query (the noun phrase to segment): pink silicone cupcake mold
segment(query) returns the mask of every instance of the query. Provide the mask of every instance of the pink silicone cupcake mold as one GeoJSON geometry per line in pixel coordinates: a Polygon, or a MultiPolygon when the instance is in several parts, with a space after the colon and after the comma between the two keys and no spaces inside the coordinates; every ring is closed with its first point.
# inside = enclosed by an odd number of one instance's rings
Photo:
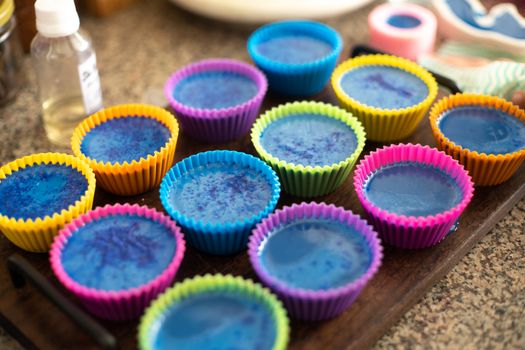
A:
{"type": "MultiPolygon", "coordinates": [[[[261,281],[276,294],[293,317],[304,320],[320,320],[332,318],[340,314],[350,307],[366,285],[376,273],[380,267],[383,255],[383,250],[376,232],[367,222],[351,212],[341,207],[314,202],[286,206],[267,217],[254,229],[248,244],[248,253],[251,264],[261,281]],[[353,233],[347,235],[359,235],[368,253],[369,261],[365,270],[354,279],[320,288],[309,287],[305,288],[294,285],[273,274],[262,261],[262,254],[269,241],[269,238],[285,225],[292,224],[307,225],[314,220],[320,220],[350,227],[353,233]]],[[[307,264],[300,268],[310,268],[311,265],[307,264]]],[[[303,250],[301,254],[307,254],[303,250]]],[[[365,254],[363,251],[358,254],[365,254]]],[[[297,252],[287,252],[293,254],[297,252]]]]}
{"type": "MultiPolygon", "coordinates": [[[[225,142],[237,139],[248,133],[254,121],[257,116],[268,86],[266,78],[262,72],[255,67],[240,61],[229,59],[206,59],[186,66],[174,73],[167,81],[164,89],[165,95],[175,112],[177,118],[181,124],[184,132],[197,139],[208,142],[225,142]],[[214,106],[210,107],[191,105],[174,96],[175,89],[183,82],[197,78],[204,77],[210,74],[220,74],[246,78],[253,83],[256,88],[256,92],[246,100],[238,100],[226,102],[218,100],[214,106]]],[[[217,86],[212,92],[213,96],[207,96],[201,91],[193,91],[192,98],[201,98],[208,101],[224,98],[228,99],[240,94],[244,89],[235,86],[232,91],[228,91],[224,84],[222,93],[218,94],[217,86]]]]}
{"type": "MultiPolygon", "coordinates": [[[[153,209],[143,206],[124,204],[115,204],[97,208],[79,217],[61,230],[55,239],[50,252],[50,259],[52,270],[59,281],[66,289],[77,297],[87,310],[99,317],[111,320],[129,320],[138,318],[153,299],[171,285],[184,256],[185,248],[185,242],[179,227],[167,216],[153,209]],[[133,288],[112,290],[91,288],[80,283],[70,276],[63,265],[63,252],[69,242],[78,230],[97,221],[112,216],[133,217],[143,218],[150,222],[159,223],[172,233],[175,239],[175,250],[167,267],[154,278],[145,283],[133,288]]],[[[120,249],[125,242],[110,242],[110,249],[120,249]]],[[[87,265],[91,261],[85,261],[87,265]]]]}
{"type": "Polygon", "coordinates": [[[472,179],[461,165],[451,157],[442,152],[428,146],[408,144],[399,144],[384,147],[372,152],[363,159],[356,168],[354,175],[354,187],[358,197],[371,223],[377,231],[384,243],[402,248],[413,249],[430,247],[438,243],[446,237],[456,226],[460,216],[472,198],[474,190],[472,179]],[[461,198],[457,204],[450,209],[434,215],[420,216],[406,216],[387,211],[379,207],[370,200],[365,193],[367,180],[376,172],[384,167],[404,162],[415,163],[439,169],[450,177],[457,185],[461,194],[461,198]]]}

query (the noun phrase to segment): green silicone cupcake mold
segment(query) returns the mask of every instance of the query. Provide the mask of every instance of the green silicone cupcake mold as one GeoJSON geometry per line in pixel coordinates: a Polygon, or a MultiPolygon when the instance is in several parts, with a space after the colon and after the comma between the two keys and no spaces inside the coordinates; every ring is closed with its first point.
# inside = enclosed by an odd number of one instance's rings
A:
{"type": "Polygon", "coordinates": [[[191,279],[187,279],[171,288],[161,295],[152,303],[143,316],[139,325],[138,337],[139,349],[144,350],[156,350],[155,340],[156,334],[159,330],[158,321],[163,322],[172,307],[197,296],[211,293],[221,295],[241,295],[265,307],[271,315],[275,337],[271,348],[275,350],[285,350],[288,344],[290,328],[288,319],[284,308],[279,300],[265,288],[258,284],[246,279],[229,275],[208,275],[201,276],[197,276],[191,279]]]}
{"type": "MultiPolygon", "coordinates": [[[[340,108],[326,103],[309,101],[303,101],[280,105],[268,111],[259,117],[252,128],[251,135],[252,142],[259,156],[275,170],[285,191],[295,196],[304,197],[312,197],[321,196],[334,191],[346,180],[364,147],[366,139],[363,126],[351,113],[340,108]],[[262,146],[261,137],[268,126],[275,121],[290,116],[304,114],[313,114],[335,119],[341,121],[350,127],[354,133],[357,141],[355,150],[345,159],[335,164],[320,166],[315,166],[290,163],[271,154],[262,146]]],[[[320,148],[318,152],[324,152],[320,148]]]]}

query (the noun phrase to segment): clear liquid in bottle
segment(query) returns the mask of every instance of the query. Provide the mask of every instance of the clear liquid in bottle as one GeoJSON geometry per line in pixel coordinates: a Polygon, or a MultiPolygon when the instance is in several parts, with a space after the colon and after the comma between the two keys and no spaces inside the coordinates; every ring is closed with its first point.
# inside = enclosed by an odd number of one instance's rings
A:
{"type": "Polygon", "coordinates": [[[61,145],[69,145],[74,128],[86,117],[102,108],[102,97],[95,53],[88,34],[79,28],[79,21],[73,0],[38,0],[35,4],[38,33],[31,44],[31,54],[37,78],[42,106],[44,127],[50,142],[61,145]]]}
{"type": "Polygon", "coordinates": [[[56,97],[47,100],[43,102],[43,120],[46,133],[50,141],[56,144],[68,146],[70,143],[72,132],[79,122],[86,117],[83,99],[81,95],[72,96],[56,97]]]}

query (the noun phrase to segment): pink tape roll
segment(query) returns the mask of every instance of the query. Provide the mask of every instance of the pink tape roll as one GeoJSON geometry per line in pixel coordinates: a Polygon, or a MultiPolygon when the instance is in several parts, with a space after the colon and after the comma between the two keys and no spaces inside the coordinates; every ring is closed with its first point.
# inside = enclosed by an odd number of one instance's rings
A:
{"type": "Polygon", "coordinates": [[[368,20],[370,35],[370,45],[384,52],[407,58],[415,61],[421,54],[430,53],[433,51],[436,36],[437,26],[437,22],[436,18],[432,12],[425,8],[414,4],[383,4],[375,8],[369,15],[368,20]]]}

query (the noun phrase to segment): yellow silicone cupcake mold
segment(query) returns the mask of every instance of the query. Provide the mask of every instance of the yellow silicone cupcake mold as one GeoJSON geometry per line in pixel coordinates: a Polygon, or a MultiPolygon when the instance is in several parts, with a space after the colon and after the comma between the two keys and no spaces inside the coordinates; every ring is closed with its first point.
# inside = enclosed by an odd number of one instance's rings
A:
{"type": "Polygon", "coordinates": [[[331,81],[332,87],[342,107],[348,110],[358,118],[364,126],[368,140],[379,142],[390,142],[404,139],[412,134],[421,120],[426,114],[437,95],[438,89],[437,83],[432,75],[422,67],[413,62],[406,59],[388,55],[367,55],[350,59],[340,64],[334,71],[331,81]],[[347,95],[342,88],[340,82],[345,73],[353,69],[370,65],[380,65],[398,68],[413,74],[422,80],[428,86],[428,94],[425,99],[418,104],[400,109],[385,109],[369,106],[358,101],[347,95]]]}
{"type": "Polygon", "coordinates": [[[174,116],[169,112],[159,107],[142,104],[121,105],[102,110],[81,122],[74,130],[71,143],[73,152],[76,156],[85,161],[93,168],[99,185],[107,191],[119,195],[137,195],[158,187],[163,177],[172,165],[179,133],[179,126],[174,116]],[[81,149],[82,142],[87,133],[99,125],[109,120],[119,118],[133,117],[139,116],[156,120],[168,128],[170,133],[170,137],[164,146],[152,154],[130,162],[103,162],[90,158],[83,153],[81,149]]]}
{"type": "Polygon", "coordinates": [[[496,96],[490,96],[471,94],[456,94],[439,100],[432,108],[429,118],[433,134],[436,140],[438,148],[460,162],[469,173],[476,185],[486,186],[497,185],[509,179],[518,169],[525,159],[525,148],[512,153],[502,154],[492,154],[480,153],[464,148],[448,139],[441,131],[438,124],[440,116],[447,111],[460,106],[471,105],[497,109],[507,113],[515,117],[525,124],[525,111],[512,103],[496,96]]]}
{"type": "MultiPolygon", "coordinates": [[[[0,214],[0,230],[12,243],[25,250],[33,252],[47,252],[55,236],[62,227],[80,215],[86,213],[92,208],[96,184],[95,175],[93,171],[87,163],[76,157],[70,155],[57,153],[42,153],[23,157],[6,164],[0,168],[0,182],[21,169],[39,164],[55,164],[66,165],[77,170],[85,176],[88,184],[87,189],[83,195],[73,204],[52,215],[34,219],[17,219],[0,214]]],[[[16,200],[16,198],[1,199],[4,200],[16,200]]]]}

